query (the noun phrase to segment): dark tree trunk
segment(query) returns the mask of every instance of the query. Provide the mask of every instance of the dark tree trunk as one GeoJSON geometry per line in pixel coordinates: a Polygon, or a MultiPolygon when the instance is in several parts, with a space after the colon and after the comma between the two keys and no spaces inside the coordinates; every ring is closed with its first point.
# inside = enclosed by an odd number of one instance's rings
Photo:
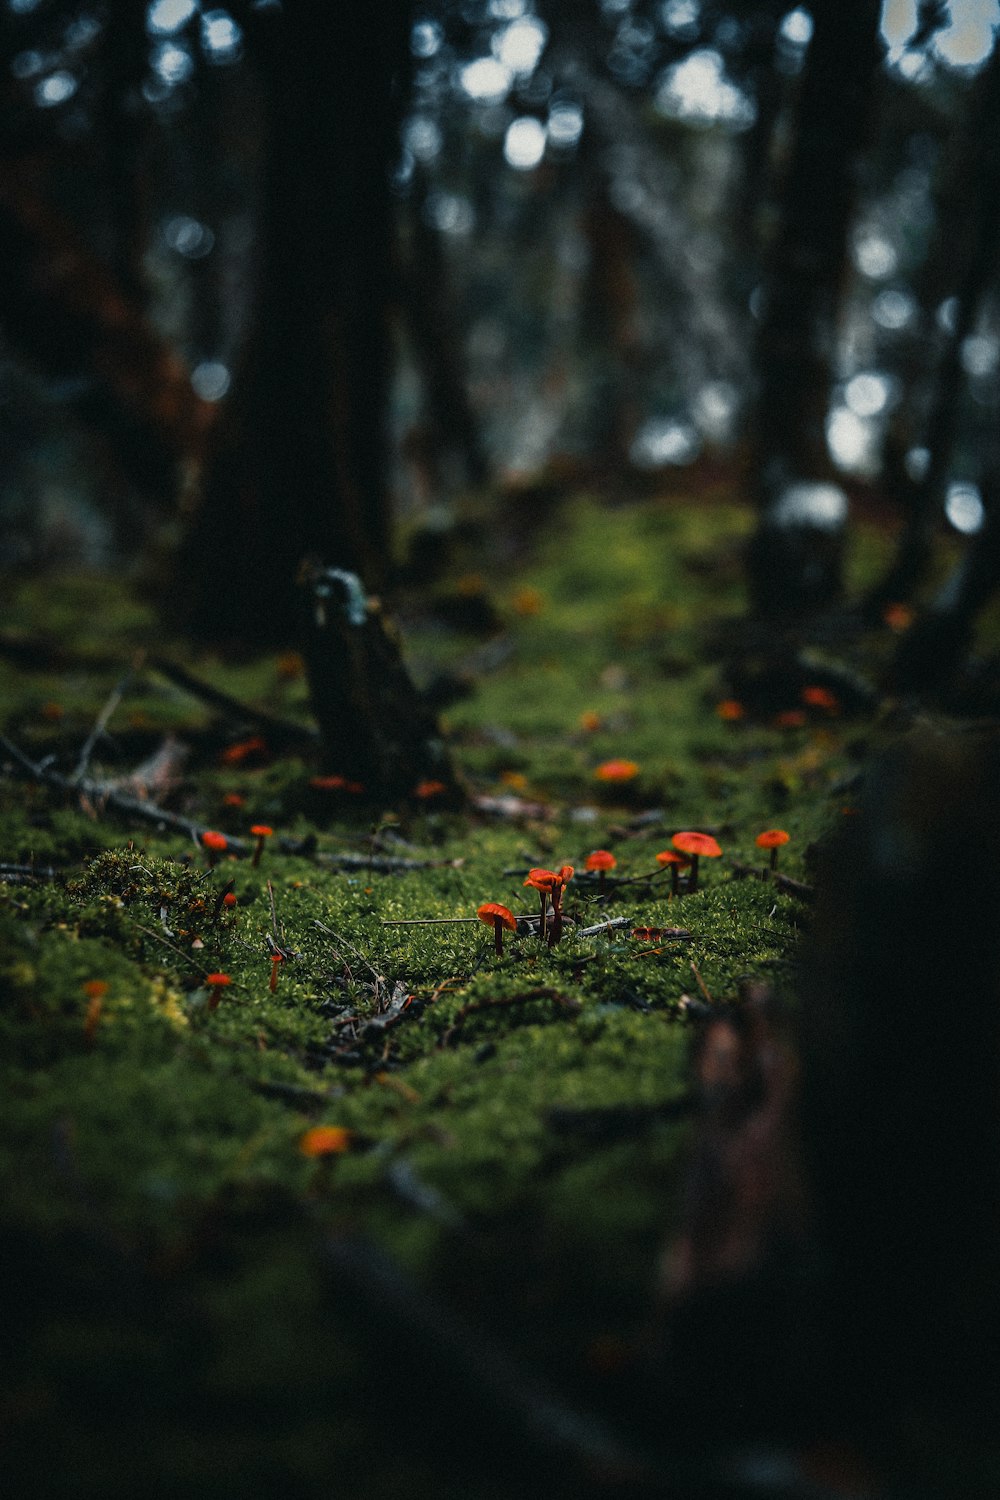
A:
{"type": "Polygon", "coordinates": [[[586,341],[586,358],[597,365],[590,386],[590,409],[588,423],[591,456],[601,468],[617,475],[626,472],[630,464],[630,451],[638,424],[641,381],[641,352],[636,315],[637,290],[635,233],[630,223],[614,208],[609,196],[608,175],[594,158],[598,153],[594,142],[586,137],[580,148],[584,196],[582,226],[591,257],[584,286],[580,325],[586,341]]]}
{"type": "Polygon", "coordinates": [[[110,262],[119,285],[138,308],[145,303],[145,290],[142,263],[148,220],[143,195],[145,146],[149,118],[139,92],[149,56],[144,8],[129,0],[110,0],[103,53],[103,86],[98,115],[104,171],[104,181],[111,233],[110,262]]]}
{"type": "Polygon", "coordinates": [[[822,507],[790,507],[780,504],[789,483],[825,481],[832,474],[824,433],[836,332],[845,274],[847,239],[879,56],[880,0],[822,0],[811,8],[815,26],[801,78],[792,149],[780,195],[780,224],[769,256],[757,350],[759,390],[752,483],[761,518],[750,559],[752,596],[761,613],[780,615],[829,603],[840,589],[838,527],[822,517],[822,507]]]}
{"type": "Polygon", "coordinates": [[[357,572],[375,588],[386,579],[391,539],[385,464],[385,410],[390,359],[388,311],[391,297],[392,209],[388,176],[398,137],[398,119],[409,32],[407,0],[367,7],[292,0],[280,13],[249,12],[247,35],[264,93],[265,137],[261,279],[253,333],[228,411],[202,477],[201,498],[182,556],[182,607],[190,626],[218,636],[258,644],[290,639],[295,633],[294,574],[306,553],[357,572]],[[225,607],[221,610],[214,579],[221,566],[228,576],[225,607]]]}

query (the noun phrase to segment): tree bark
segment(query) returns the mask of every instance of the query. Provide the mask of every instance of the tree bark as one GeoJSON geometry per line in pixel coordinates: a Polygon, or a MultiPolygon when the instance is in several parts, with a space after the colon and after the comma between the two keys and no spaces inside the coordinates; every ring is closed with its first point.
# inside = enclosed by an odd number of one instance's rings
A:
{"type": "Polygon", "coordinates": [[[389,370],[392,216],[388,172],[397,145],[401,87],[408,51],[408,0],[367,7],[291,0],[280,13],[247,13],[248,49],[261,78],[265,130],[261,276],[253,331],[216,445],[204,468],[199,501],[182,555],[177,598],[187,622],[194,630],[251,644],[273,643],[294,637],[296,620],[294,578],[307,553],[361,574],[369,586],[379,587],[387,575],[391,542],[384,427],[389,370]],[[221,610],[212,578],[221,558],[233,583],[221,610]]]}
{"type": "Polygon", "coordinates": [[[780,196],[780,223],[769,258],[757,348],[759,384],[752,486],[761,517],[750,559],[752,597],[761,613],[781,615],[830,602],[840,591],[839,552],[830,528],[797,521],[786,525],[776,505],[788,483],[822,481],[832,475],[825,430],[838,317],[845,274],[848,236],[879,53],[879,0],[860,0],[848,6],[840,0],[822,0],[811,7],[814,25],[801,80],[792,150],[780,196]]]}

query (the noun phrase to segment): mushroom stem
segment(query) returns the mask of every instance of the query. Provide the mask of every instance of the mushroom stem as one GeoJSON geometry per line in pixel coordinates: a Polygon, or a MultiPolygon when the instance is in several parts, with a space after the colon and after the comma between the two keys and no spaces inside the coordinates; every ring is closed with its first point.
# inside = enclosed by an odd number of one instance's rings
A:
{"type": "Polygon", "coordinates": [[[698,884],[699,857],[696,852],[690,855],[691,863],[687,886],[688,893],[693,893],[697,890],[698,884]]]}
{"type": "Polygon", "coordinates": [[[548,893],[544,891],[540,891],[540,907],[541,911],[540,932],[543,942],[546,938],[547,932],[547,921],[548,893]]]}
{"type": "Polygon", "coordinates": [[[494,917],[495,954],[501,958],[503,951],[503,924],[500,917],[494,917]]]}
{"type": "Polygon", "coordinates": [[[671,886],[670,899],[677,897],[679,890],[679,866],[676,864],[670,864],[671,886]]]}
{"type": "Polygon", "coordinates": [[[770,851],[769,869],[773,872],[777,869],[778,851],[778,847],[776,844],[770,851]]]}
{"type": "Polygon", "coordinates": [[[278,982],[278,971],[283,958],[278,954],[273,954],[271,960],[271,971],[269,989],[272,993],[276,991],[278,982]]]}

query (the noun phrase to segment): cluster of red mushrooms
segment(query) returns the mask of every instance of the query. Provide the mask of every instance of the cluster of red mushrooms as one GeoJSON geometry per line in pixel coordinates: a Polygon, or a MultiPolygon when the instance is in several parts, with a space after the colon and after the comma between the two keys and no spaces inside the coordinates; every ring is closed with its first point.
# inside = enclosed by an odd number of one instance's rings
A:
{"type": "MultiPolygon", "coordinates": [[[[672,898],[678,895],[680,870],[687,868],[685,891],[689,894],[698,890],[699,859],[720,857],[723,851],[713,835],[695,831],[681,831],[672,836],[671,848],[658,853],[655,857],[661,869],[670,869],[672,898]]],[[[538,891],[540,899],[540,937],[552,948],[561,939],[563,926],[562,899],[566,885],[575,873],[573,866],[563,864],[558,871],[532,867],[523,884],[538,891]]],[[[494,929],[495,954],[503,956],[503,931],[517,932],[517,919],[508,907],[496,902],[486,902],[477,908],[477,919],[494,929]]],[[[599,896],[605,895],[608,872],[617,867],[617,859],[609,850],[597,849],[586,857],[585,870],[597,874],[599,896]]],[[[776,870],[779,847],[789,842],[790,835],[783,829],[767,829],[756,836],[755,843],[758,848],[769,851],[769,870],[776,870]]]]}

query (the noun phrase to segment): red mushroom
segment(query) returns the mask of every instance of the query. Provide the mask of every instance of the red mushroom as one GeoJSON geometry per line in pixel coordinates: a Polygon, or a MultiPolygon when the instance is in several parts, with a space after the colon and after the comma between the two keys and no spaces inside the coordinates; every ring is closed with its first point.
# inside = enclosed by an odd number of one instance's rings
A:
{"type": "Polygon", "coordinates": [[[487,925],[492,925],[494,930],[495,950],[498,957],[502,956],[503,948],[503,929],[516,932],[516,919],[511,911],[499,903],[489,902],[479,906],[477,910],[477,918],[487,925]]]}
{"type": "Polygon", "coordinates": [[[208,855],[208,864],[210,869],[214,867],[219,854],[225,851],[228,846],[228,840],[222,833],[212,830],[205,830],[201,836],[201,842],[208,855]]]}
{"type": "Polygon", "coordinates": [[[606,872],[617,867],[617,860],[611,852],[603,849],[592,851],[585,860],[585,867],[588,871],[597,872],[599,879],[599,894],[604,895],[606,887],[606,872]]]}
{"type": "Polygon", "coordinates": [[[790,836],[786,831],[779,829],[769,829],[758,834],[755,840],[756,847],[770,851],[769,870],[774,871],[777,867],[778,848],[789,842],[790,836]]]}
{"type": "Polygon", "coordinates": [[[261,824],[253,824],[250,831],[256,842],[250,866],[254,868],[258,866],[266,839],[272,836],[273,830],[270,826],[261,824]]]}
{"type": "Polygon", "coordinates": [[[216,972],[205,975],[205,983],[209,990],[208,1009],[213,1011],[218,1007],[223,989],[232,983],[231,977],[227,973],[216,972]]]}
{"type": "Polygon", "coordinates": [[[283,961],[283,955],[278,953],[271,954],[271,972],[269,986],[269,990],[273,993],[277,988],[279,967],[283,961]]]}
{"type": "Polygon", "coordinates": [[[695,831],[680,831],[674,835],[671,841],[675,849],[690,856],[691,867],[687,890],[691,893],[697,890],[699,860],[702,856],[712,858],[721,856],[722,850],[715,838],[710,835],[695,831]]]}
{"type": "Polygon", "coordinates": [[[563,865],[558,872],[537,868],[532,868],[523,884],[539,891],[541,907],[541,935],[546,937],[547,923],[547,904],[551,899],[552,911],[552,920],[548,927],[547,935],[549,947],[554,946],[560,939],[562,931],[562,893],[565,886],[574,875],[574,867],[570,865],[563,865]]]}
{"type": "Polygon", "coordinates": [[[672,850],[658,852],[655,857],[659,865],[663,868],[669,868],[671,873],[671,899],[677,896],[679,887],[679,870],[690,865],[691,861],[687,856],[672,850]]]}

